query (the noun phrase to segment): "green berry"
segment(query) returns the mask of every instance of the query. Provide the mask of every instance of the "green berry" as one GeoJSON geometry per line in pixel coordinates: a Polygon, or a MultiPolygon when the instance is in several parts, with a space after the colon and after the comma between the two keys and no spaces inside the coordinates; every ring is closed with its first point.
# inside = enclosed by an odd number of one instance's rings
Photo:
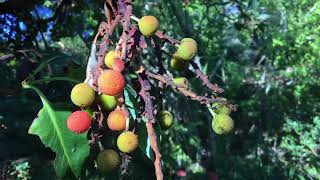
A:
{"type": "Polygon", "coordinates": [[[160,112],[159,111],[158,118],[160,124],[161,128],[161,129],[166,130],[170,128],[173,124],[173,114],[172,116],[171,112],[164,110],[160,112]]]}
{"type": "Polygon", "coordinates": [[[108,112],[112,111],[116,108],[117,104],[117,100],[116,96],[110,96],[105,94],[101,94],[100,96],[99,94],[99,100],[100,104],[104,110],[108,112]]]}
{"type": "Polygon", "coordinates": [[[234,122],[231,117],[225,114],[218,114],[213,118],[212,123],[212,127],[214,132],[218,134],[226,134],[232,131],[234,127],[234,122]]]}
{"type": "Polygon", "coordinates": [[[185,61],[189,61],[192,60],[195,56],[197,52],[197,45],[196,41],[190,38],[184,38],[181,42],[181,43],[178,47],[177,51],[176,52],[173,56],[174,57],[185,61]]]}
{"type": "Polygon", "coordinates": [[[188,80],[184,77],[177,77],[173,79],[173,83],[176,85],[177,85],[186,89],[188,89],[189,85],[189,84],[188,80]]]}
{"type": "Polygon", "coordinates": [[[121,161],[119,154],[115,151],[111,149],[106,149],[108,150],[104,150],[98,154],[96,162],[97,164],[98,169],[103,173],[106,174],[113,171],[117,169],[121,161]]]}
{"type": "Polygon", "coordinates": [[[217,114],[223,114],[230,115],[231,113],[231,109],[225,105],[224,104],[216,103],[215,103],[211,106],[214,108],[214,112],[217,114]]]}

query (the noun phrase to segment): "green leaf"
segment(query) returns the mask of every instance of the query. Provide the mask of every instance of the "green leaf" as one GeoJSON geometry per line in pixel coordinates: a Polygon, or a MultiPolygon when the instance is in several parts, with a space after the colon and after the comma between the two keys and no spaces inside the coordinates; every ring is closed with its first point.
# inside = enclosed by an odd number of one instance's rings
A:
{"type": "Polygon", "coordinates": [[[66,125],[66,121],[71,112],[64,109],[66,108],[60,109],[53,107],[41,91],[33,86],[29,85],[23,85],[24,88],[30,88],[34,90],[40,97],[43,104],[43,108],[39,112],[38,116],[33,122],[29,130],[29,134],[38,135],[44,145],[50,148],[56,153],[56,157],[53,163],[56,172],[58,176],[63,177],[68,169],[71,168],[71,170],[77,177],[80,176],[81,171],[81,167],[85,160],[89,154],[89,147],[87,137],[87,133],[80,134],[76,134],[72,132],[68,129],[66,125]]]}
{"type": "Polygon", "coordinates": [[[130,113],[132,118],[135,120],[137,116],[137,112],[136,109],[138,109],[137,94],[133,88],[131,86],[127,85],[126,86],[124,92],[125,100],[126,100],[125,102],[126,106],[130,113]]]}

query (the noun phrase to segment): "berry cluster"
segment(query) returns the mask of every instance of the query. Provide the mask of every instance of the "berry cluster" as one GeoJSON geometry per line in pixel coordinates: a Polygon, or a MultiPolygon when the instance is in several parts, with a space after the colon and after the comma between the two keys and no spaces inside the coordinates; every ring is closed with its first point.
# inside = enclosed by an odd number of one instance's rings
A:
{"type": "MultiPolygon", "coordinates": [[[[121,97],[126,84],[124,75],[122,73],[125,67],[125,63],[121,58],[121,52],[117,50],[110,50],[105,54],[104,61],[105,69],[103,70],[98,78],[98,87],[96,90],[87,83],[80,83],[74,86],[71,92],[71,100],[73,104],[83,109],[74,112],[67,118],[67,127],[73,132],[78,134],[83,133],[89,130],[92,124],[92,119],[93,115],[91,107],[95,105],[99,105],[104,113],[109,113],[106,121],[109,130],[114,131],[121,132],[117,139],[117,148],[123,153],[132,153],[138,146],[138,137],[133,131],[128,131],[129,119],[129,114],[127,110],[118,99],[121,97]]],[[[107,149],[102,151],[98,154],[96,162],[98,168],[102,173],[107,173],[114,170],[119,166],[121,159],[118,152],[112,149],[107,149]]],[[[143,16],[138,23],[139,29],[142,34],[147,37],[153,36],[158,29],[159,23],[155,17],[151,16],[143,16]]],[[[195,53],[185,56],[184,53],[188,47],[190,41],[190,46],[196,49],[196,45],[194,40],[187,38],[186,42],[181,45],[187,47],[179,47],[175,56],[179,61],[189,61],[195,54],[195,53]]],[[[173,115],[168,111],[164,110],[158,113],[158,121],[162,129],[165,130],[169,129],[173,123],[173,115]]],[[[174,84],[184,87],[188,87],[188,80],[183,77],[179,77],[174,80],[174,84]]]]}

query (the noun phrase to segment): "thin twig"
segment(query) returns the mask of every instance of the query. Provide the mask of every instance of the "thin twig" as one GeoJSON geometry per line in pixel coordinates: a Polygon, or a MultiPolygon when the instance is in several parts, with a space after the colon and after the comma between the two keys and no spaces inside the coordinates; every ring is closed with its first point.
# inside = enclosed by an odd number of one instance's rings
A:
{"type": "Polygon", "coordinates": [[[215,93],[223,93],[224,90],[221,88],[216,84],[212,84],[208,79],[208,78],[201,70],[195,62],[191,61],[191,64],[196,71],[199,78],[203,81],[203,85],[205,85],[215,93]]]}

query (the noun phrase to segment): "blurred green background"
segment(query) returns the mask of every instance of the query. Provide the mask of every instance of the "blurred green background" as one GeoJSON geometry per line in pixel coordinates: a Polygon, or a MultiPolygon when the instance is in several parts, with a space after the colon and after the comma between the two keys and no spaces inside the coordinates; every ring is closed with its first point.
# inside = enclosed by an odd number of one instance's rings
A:
{"type": "MultiPolygon", "coordinates": [[[[235,122],[235,129],[232,134],[225,136],[216,136],[211,129],[211,117],[206,107],[169,91],[165,95],[164,107],[173,112],[175,118],[174,127],[164,133],[162,137],[161,150],[163,157],[165,179],[318,179],[320,175],[320,18],[320,1],[316,0],[177,0],[134,0],[133,5],[135,16],[154,15],[160,22],[160,29],[175,38],[192,37],[198,42],[198,55],[194,61],[200,63],[212,82],[217,83],[225,89],[224,96],[238,106],[238,111],[231,114],[235,122]]],[[[26,77],[31,75],[40,64],[45,64],[42,70],[33,78],[40,79],[56,76],[64,76],[84,80],[84,69],[89,54],[89,50],[100,21],[104,20],[102,0],[91,1],[87,0],[41,0],[0,0],[0,103],[0,179],[56,179],[51,165],[54,155],[50,150],[45,148],[37,137],[28,135],[28,129],[41,106],[40,100],[33,92],[21,90],[21,83],[26,77]],[[47,66],[47,61],[53,61],[47,66]]],[[[72,104],[68,97],[73,84],[61,81],[36,84],[52,102],[58,103],[63,102],[72,104]]],[[[134,179],[150,179],[145,167],[153,165],[141,163],[139,159],[134,159],[130,165],[132,171],[121,178],[134,179]]],[[[206,92],[192,71],[177,72],[169,69],[175,76],[185,76],[189,79],[192,89],[202,94],[206,92]]],[[[151,65],[156,63],[154,51],[142,54],[143,59],[151,65]]],[[[103,177],[93,172],[82,179],[98,179],[103,177]]],[[[118,28],[115,32],[115,41],[122,31],[118,28]]]]}

